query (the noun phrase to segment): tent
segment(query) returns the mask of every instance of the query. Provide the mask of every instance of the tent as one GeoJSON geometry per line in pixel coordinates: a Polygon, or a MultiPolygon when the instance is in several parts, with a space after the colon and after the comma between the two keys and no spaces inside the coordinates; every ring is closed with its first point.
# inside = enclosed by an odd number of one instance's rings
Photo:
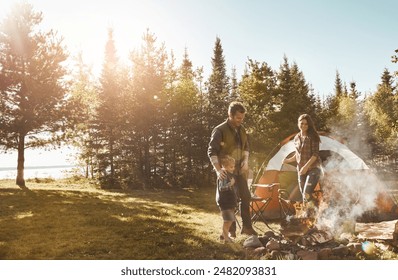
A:
{"type": "MultiPolygon", "coordinates": [[[[323,201],[329,201],[330,211],[334,209],[339,213],[345,212],[345,217],[361,221],[377,221],[398,219],[397,201],[388,193],[387,189],[361,158],[354,153],[343,143],[329,136],[321,135],[320,154],[324,175],[314,190],[322,190],[323,201]]],[[[254,194],[261,197],[271,197],[269,203],[263,212],[263,216],[268,219],[284,217],[280,202],[281,193],[287,194],[285,198],[293,202],[298,202],[302,200],[301,194],[298,188],[296,165],[282,163],[284,159],[293,155],[295,151],[293,140],[294,134],[279,143],[269,158],[265,160],[251,185],[254,194]],[[268,187],[274,183],[279,183],[275,188],[268,187]]]]}

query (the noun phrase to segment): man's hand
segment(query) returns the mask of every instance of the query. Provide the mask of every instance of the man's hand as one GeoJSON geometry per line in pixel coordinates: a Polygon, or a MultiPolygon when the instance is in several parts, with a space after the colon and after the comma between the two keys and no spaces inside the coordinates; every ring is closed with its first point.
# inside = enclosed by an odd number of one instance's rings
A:
{"type": "Polygon", "coordinates": [[[245,160],[241,163],[241,171],[244,173],[249,171],[249,167],[248,162],[249,161],[245,160]]]}

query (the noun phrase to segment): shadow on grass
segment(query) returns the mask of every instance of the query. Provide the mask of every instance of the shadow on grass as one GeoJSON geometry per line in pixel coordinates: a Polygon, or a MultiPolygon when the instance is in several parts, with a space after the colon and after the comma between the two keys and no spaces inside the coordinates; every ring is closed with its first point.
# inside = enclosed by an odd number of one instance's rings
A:
{"type": "Polygon", "coordinates": [[[178,190],[153,192],[149,193],[140,191],[126,193],[103,191],[32,190],[26,191],[15,189],[0,189],[0,259],[129,259],[133,260],[146,259],[189,259],[241,259],[245,257],[239,244],[228,246],[219,243],[213,236],[219,236],[213,232],[215,225],[219,226],[220,222],[213,220],[219,215],[213,197],[204,190],[178,190]]]}

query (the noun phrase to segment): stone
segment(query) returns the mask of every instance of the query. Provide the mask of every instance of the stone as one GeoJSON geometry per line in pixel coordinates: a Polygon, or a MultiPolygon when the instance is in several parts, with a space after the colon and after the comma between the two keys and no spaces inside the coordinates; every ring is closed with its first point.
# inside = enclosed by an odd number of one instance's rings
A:
{"type": "Polygon", "coordinates": [[[270,240],[266,245],[266,247],[269,251],[278,250],[280,249],[280,245],[278,241],[274,240],[270,240]]]}
{"type": "Polygon", "coordinates": [[[321,248],[323,249],[319,250],[318,255],[318,259],[323,260],[329,260],[331,255],[332,255],[332,249],[328,247],[326,248],[321,248]]]}
{"type": "Polygon", "coordinates": [[[267,249],[264,247],[257,247],[259,248],[255,248],[253,252],[254,255],[259,256],[265,255],[267,253],[267,249]]]}
{"type": "Polygon", "coordinates": [[[333,248],[332,249],[332,254],[340,257],[345,256],[347,256],[349,252],[349,251],[348,247],[342,244],[340,246],[333,248]]]}
{"type": "Polygon", "coordinates": [[[353,255],[357,255],[357,254],[362,252],[362,244],[357,242],[353,242],[355,243],[350,243],[346,246],[353,255]]]}
{"type": "Polygon", "coordinates": [[[302,250],[297,252],[297,256],[303,260],[317,260],[318,258],[318,253],[315,251],[308,251],[302,250]]]}

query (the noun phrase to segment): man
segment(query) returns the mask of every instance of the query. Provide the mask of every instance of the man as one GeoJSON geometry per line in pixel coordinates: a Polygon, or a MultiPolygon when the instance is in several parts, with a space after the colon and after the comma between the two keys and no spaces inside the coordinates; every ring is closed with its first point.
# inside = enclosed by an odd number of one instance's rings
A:
{"type": "MultiPolygon", "coordinates": [[[[221,168],[220,159],[225,156],[228,155],[235,159],[235,169],[236,183],[238,187],[238,194],[240,198],[240,211],[242,219],[242,227],[241,234],[258,235],[252,227],[250,211],[250,201],[251,195],[247,183],[247,174],[249,169],[248,165],[249,153],[249,147],[247,134],[242,124],[245,116],[246,110],[242,103],[234,101],[229,105],[228,114],[228,119],[213,129],[208,149],[208,155],[219,179],[222,179],[226,177],[225,171],[221,168]]],[[[236,223],[230,228],[230,237],[236,237],[236,223]]]]}

